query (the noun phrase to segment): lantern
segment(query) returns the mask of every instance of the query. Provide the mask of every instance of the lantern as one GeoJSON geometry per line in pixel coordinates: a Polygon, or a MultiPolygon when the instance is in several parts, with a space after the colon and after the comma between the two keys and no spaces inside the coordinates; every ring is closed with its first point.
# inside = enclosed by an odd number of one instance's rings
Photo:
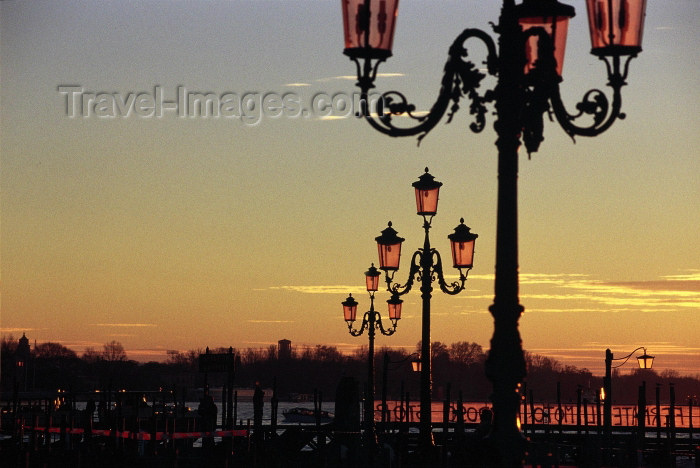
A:
{"type": "Polygon", "coordinates": [[[370,58],[385,59],[391,56],[395,24],[398,10],[398,0],[342,0],[342,6],[345,46],[344,54],[352,58],[370,58]]]}
{"type": "Polygon", "coordinates": [[[478,235],[470,232],[470,228],[464,224],[464,221],[462,217],[459,225],[454,229],[454,233],[448,235],[451,245],[453,264],[455,268],[467,268],[471,269],[473,265],[473,261],[475,241],[478,235]]]}
{"type": "Polygon", "coordinates": [[[644,369],[651,369],[653,364],[654,356],[647,355],[646,348],[644,348],[644,353],[642,356],[638,356],[637,358],[639,366],[639,368],[644,369]]]}
{"type": "Polygon", "coordinates": [[[356,321],[357,308],[358,304],[354,299],[351,294],[350,294],[346,300],[342,302],[343,309],[345,321],[349,323],[356,321]]]}
{"type": "MultiPolygon", "coordinates": [[[[516,6],[516,13],[518,21],[524,32],[531,28],[538,27],[543,29],[551,37],[557,74],[561,77],[563,67],[569,19],[575,16],[575,9],[556,0],[524,0],[522,4],[516,6]]],[[[525,69],[526,74],[534,67],[538,57],[538,49],[539,41],[537,36],[529,36],[525,43],[526,64],[525,69]]]]}
{"type": "Polygon", "coordinates": [[[635,55],[641,51],[641,45],[646,5],[646,0],[586,0],[592,48],[591,53],[599,57],[610,56],[635,55]]]}
{"type": "Polygon", "coordinates": [[[402,301],[398,295],[394,294],[388,301],[387,299],[389,317],[394,323],[401,318],[402,301]]]}
{"type": "Polygon", "coordinates": [[[434,216],[437,211],[439,189],[442,185],[442,183],[435,180],[433,176],[428,172],[428,168],[426,166],[424,174],[420,176],[418,181],[414,182],[412,185],[415,189],[416,202],[418,215],[429,216],[434,216]]]}
{"type": "Polygon", "coordinates": [[[381,231],[381,235],[375,238],[378,248],[380,268],[385,271],[395,271],[399,269],[401,244],[405,239],[397,236],[397,232],[392,227],[392,223],[388,222],[388,227],[381,231]]]}
{"type": "Polygon", "coordinates": [[[415,359],[411,361],[413,371],[416,372],[421,372],[422,367],[422,363],[420,359],[415,359]]]}
{"type": "Polygon", "coordinates": [[[379,278],[381,274],[372,263],[371,266],[365,274],[366,278],[366,287],[368,292],[377,292],[379,283],[379,278]]]}

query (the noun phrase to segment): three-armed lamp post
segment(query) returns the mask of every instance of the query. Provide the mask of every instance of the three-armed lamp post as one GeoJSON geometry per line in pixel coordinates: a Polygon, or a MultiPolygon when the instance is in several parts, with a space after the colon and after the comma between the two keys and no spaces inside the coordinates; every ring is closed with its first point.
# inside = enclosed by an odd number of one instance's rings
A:
{"type": "Polygon", "coordinates": [[[385,329],[383,325],[380,313],[374,310],[374,296],[379,286],[379,279],[381,275],[373,263],[365,274],[366,280],[366,286],[370,299],[370,310],[365,312],[361,323],[358,329],[352,328],[356,320],[358,303],[350,294],[346,300],[342,302],[344,318],[347,323],[349,332],[353,336],[360,336],[367,330],[369,340],[367,390],[364,408],[365,412],[364,421],[366,426],[365,431],[368,454],[372,460],[376,440],[374,418],[374,348],[375,332],[377,328],[383,335],[390,336],[395,333],[398,321],[401,317],[402,300],[394,295],[387,301],[389,318],[392,324],[391,328],[385,329]]]}
{"type": "Polygon", "coordinates": [[[385,273],[388,291],[395,297],[408,293],[412,288],[415,279],[419,281],[422,300],[422,325],[420,361],[421,365],[420,404],[420,444],[424,449],[432,444],[431,409],[431,359],[430,336],[430,307],[433,288],[432,283],[437,280],[440,288],[446,294],[455,295],[464,290],[467,274],[473,265],[474,247],[477,234],[471,232],[462,219],[452,234],[448,235],[451,245],[453,265],[459,272],[459,280],[450,284],[445,281],[440,253],[430,245],[429,232],[433,218],[437,212],[439,189],[443,184],[435,180],[426,167],[425,171],[413,185],[415,190],[417,213],[423,217],[424,240],[423,249],[419,248],[413,253],[407,282],[403,285],[393,282],[394,273],[399,269],[402,242],[406,240],[398,236],[391,223],[375,239],[377,243],[380,267],[385,273]]]}
{"type": "Polygon", "coordinates": [[[614,358],[610,349],[606,349],[605,366],[605,372],[603,392],[604,398],[604,432],[606,436],[610,438],[612,422],[612,368],[622,367],[636,351],[643,350],[643,354],[637,357],[639,368],[644,369],[651,369],[653,364],[654,356],[648,355],[645,347],[639,347],[626,356],[619,358],[614,358]],[[612,366],[612,361],[624,361],[616,366],[612,366]]]}
{"type": "Polygon", "coordinates": [[[392,137],[418,135],[419,141],[448,113],[448,123],[459,108],[460,100],[465,97],[470,100],[469,111],[475,117],[469,128],[476,133],[482,131],[486,124],[487,106],[495,109],[498,156],[498,195],[495,284],[494,304],[489,308],[494,318],[494,332],[487,361],[487,374],[493,385],[494,426],[489,439],[496,452],[489,460],[493,466],[516,466],[521,464],[524,454],[523,438],[516,423],[519,401],[518,389],[526,373],[518,325],[519,318],[524,310],[519,301],[517,222],[517,193],[518,151],[522,142],[529,153],[536,152],[543,139],[544,115],[553,115],[568,135],[595,136],[607,130],[615,120],[626,116],[621,111],[621,89],[626,83],[629,61],[640,52],[646,0],[586,0],[592,47],[591,53],[605,62],[612,95],[611,103],[602,90],[588,90],[572,115],[562,103],[559,87],[562,71],[568,22],[575,14],[574,8],[554,0],[526,0],[516,5],[515,0],[503,0],[499,22],[493,28],[498,37],[497,42],[480,29],[465,29],[450,47],[438,97],[427,115],[414,115],[415,107],[398,91],[384,92],[375,113],[370,111],[368,95],[374,84],[379,64],[391,56],[398,0],[342,0],[345,47],[344,53],[355,62],[363,106],[361,114],[373,128],[392,137]],[[486,45],[486,72],[498,78],[495,88],[480,94],[478,89],[485,74],[469,60],[464,43],[470,39],[478,39],[486,45]],[[392,118],[397,115],[408,116],[417,123],[412,127],[395,126],[392,118]]]}

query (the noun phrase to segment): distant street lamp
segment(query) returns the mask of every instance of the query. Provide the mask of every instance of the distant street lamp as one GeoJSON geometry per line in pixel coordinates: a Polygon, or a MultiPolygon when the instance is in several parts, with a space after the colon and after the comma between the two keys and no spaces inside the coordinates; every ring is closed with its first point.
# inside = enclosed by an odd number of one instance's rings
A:
{"type": "Polygon", "coordinates": [[[389,364],[401,364],[410,360],[411,366],[413,372],[421,372],[420,358],[418,353],[413,353],[401,359],[392,362],[389,358],[389,353],[385,350],[383,360],[383,372],[382,401],[383,405],[382,410],[382,423],[386,423],[387,419],[388,408],[386,406],[388,387],[388,380],[389,364]]]}
{"type": "Polygon", "coordinates": [[[651,369],[653,364],[654,356],[648,355],[645,347],[639,347],[626,356],[619,358],[614,358],[610,349],[606,349],[605,368],[604,387],[600,398],[604,400],[604,431],[607,438],[611,435],[612,416],[612,368],[618,368],[625,364],[633,354],[640,350],[643,350],[643,354],[637,357],[639,368],[644,369],[651,369]],[[624,361],[616,366],[611,366],[613,361],[624,361]]]}
{"type": "Polygon", "coordinates": [[[369,91],[373,88],[379,64],[392,55],[393,36],[398,9],[398,0],[342,0],[345,53],[355,63],[362,104],[361,114],[374,129],[393,137],[418,135],[419,143],[446,114],[450,123],[464,97],[470,99],[469,112],[475,117],[469,128],[478,133],[485,128],[488,109],[492,103],[495,111],[498,155],[498,194],[495,287],[494,303],[489,309],[494,318],[494,331],[485,370],[493,385],[494,426],[489,439],[495,450],[488,459],[492,466],[517,466],[523,463],[525,444],[517,423],[520,398],[518,389],[527,372],[518,327],[519,318],[524,310],[519,301],[517,199],[518,153],[521,142],[529,153],[537,151],[543,139],[544,116],[554,117],[569,136],[595,136],[607,130],[617,119],[626,117],[621,110],[621,88],[626,84],[629,62],[640,53],[646,0],[586,0],[592,48],[590,52],[605,62],[612,101],[599,89],[587,90],[573,115],[568,112],[562,101],[559,87],[564,59],[568,22],[575,14],[574,8],[554,0],[525,0],[516,5],[515,0],[503,0],[500,19],[493,28],[498,37],[497,41],[480,29],[465,29],[451,45],[437,99],[427,114],[415,115],[416,107],[399,91],[384,92],[374,113],[369,109],[369,91]],[[487,73],[497,78],[495,89],[479,94],[478,90],[485,75],[482,65],[472,63],[464,44],[468,39],[479,39],[487,48],[485,67],[487,73]],[[416,124],[412,127],[396,126],[392,116],[409,117],[416,124]],[[589,122],[577,124],[582,116],[589,122]]]}
{"type": "Polygon", "coordinates": [[[418,180],[412,184],[415,189],[417,213],[423,217],[423,228],[425,232],[424,245],[413,253],[407,282],[403,286],[393,282],[393,276],[399,268],[401,245],[405,239],[399,237],[390,222],[376,239],[378,248],[380,267],[385,273],[388,291],[397,297],[407,293],[411,290],[415,279],[419,281],[422,300],[422,339],[421,343],[420,428],[420,444],[424,449],[432,445],[431,412],[431,359],[430,336],[430,306],[433,288],[432,283],[437,280],[440,289],[446,294],[455,295],[464,290],[467,274],[473,265],[474,245],[478,235],[471,232],[462,219],[452,234],[448,235],[451,245],[453,265],[460,273],[459,280],[450,284],[445,281],[440,253],[430,245],[429,232],[433,218],[437,211],[439,189],[443,184],[435,180],[426,167],[425,173],[418,180]]]}
{"type": "Polygon", "coordinates": [[[421,372],[422,368],[422,364],[421,361],[420,356],[411,361],[412,369],[415,372],[421,372]]]}
{"type": "Polygon", "coordinates": [[[342,302],[344,318],[348,326],[349,333],[353,336],[360,336],[367,330],[369,342],[367,372],[367,390],[364,408],[365,412],[364,420],[366,427],[365,431],[368,453],[372,460],[376,439],[374,417],[374,350],[375,330],[379,330],[384,336],[390,336],[395,333],[398,321],[401,317],[402,300],[397,295],[393,295],[387,302],[389,319],[392,324],[391,328],[385,329],[383,325],[380,313],[374,310],[374,295],[378,289],[380,273],[373,263],[365,274],[366,280],[366,286],[370,299],[370,310],[364,313],[362,321],[358,329],[352,328],[356,320],[358,303],[350,294],[346,300],[342,302]]]}

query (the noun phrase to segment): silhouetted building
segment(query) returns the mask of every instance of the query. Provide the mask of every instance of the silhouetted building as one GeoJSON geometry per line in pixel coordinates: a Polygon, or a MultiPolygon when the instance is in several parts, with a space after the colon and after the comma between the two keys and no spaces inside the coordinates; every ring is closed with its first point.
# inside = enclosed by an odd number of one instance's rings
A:
{"type": "Polygon", "coordinates": [[[286,360],[291,359],[291,341],[286,339],[278,340],[278,359],[282,360],[286,360]]]}
{"type": "Polygon", "coordinates": [[[21,358],[26,360],[29,359],[31,353],[29,341],[24,332],[22,336],[19,340],[16,351],[17,358],[21,358]]]}
{"type": "Polygon", "coordinates": [[[22,336],[19,340],[15,353],[15,360],[16,382],[20,390],[25,391],[27,390],[27,384],[28,368],[30,364],[31,352],[29,341],[24,332],[22,336]]]}

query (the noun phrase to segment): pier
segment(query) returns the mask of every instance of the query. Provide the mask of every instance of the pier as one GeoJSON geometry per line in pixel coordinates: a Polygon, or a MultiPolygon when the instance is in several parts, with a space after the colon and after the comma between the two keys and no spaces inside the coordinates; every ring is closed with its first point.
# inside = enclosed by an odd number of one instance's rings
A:
{"type": "MultiPolygon", "coordinates": [[[[301,403],[279,402],[275,395],[267,401],[240,402],[234,391],[230,419],[218,401],[214,412],[208,412],[206,404],[197,407],[178,399],[174,392],[106,392],[76,395],[61,391],[18,395],[15,401],[3,402],[0,450],[0,467],[297,467],[460,467],[483,466],[489,454],[490,403],[446,400],[432,403],[432,446],[430,453],[422,453],[419,442],[419,405],[407,395],[399,401],[375,401],[376,443],[368,444],[364,432],[366,424],[359,418],[361,402],[351,406],[325,402],[318,392],[308,404],[314,417],[308,422],[289,424],[279,415],[279,411],[301,403]],[[334,412],[337,418],[329,423],[322,422],[322,412],[334,412]]],[[[524,400],[520,414],[522,432],[526,439],[526,465],[548,467],[578,466],[583,467],[677,467],[700,466],[700,408],[689,406],[661,410],[662,418],[648,410],[641,419],[634,407],[616,406],[612,437],[606,437],[598,405],[583,401],[576,404],[539,403],[524,400]]]]}

